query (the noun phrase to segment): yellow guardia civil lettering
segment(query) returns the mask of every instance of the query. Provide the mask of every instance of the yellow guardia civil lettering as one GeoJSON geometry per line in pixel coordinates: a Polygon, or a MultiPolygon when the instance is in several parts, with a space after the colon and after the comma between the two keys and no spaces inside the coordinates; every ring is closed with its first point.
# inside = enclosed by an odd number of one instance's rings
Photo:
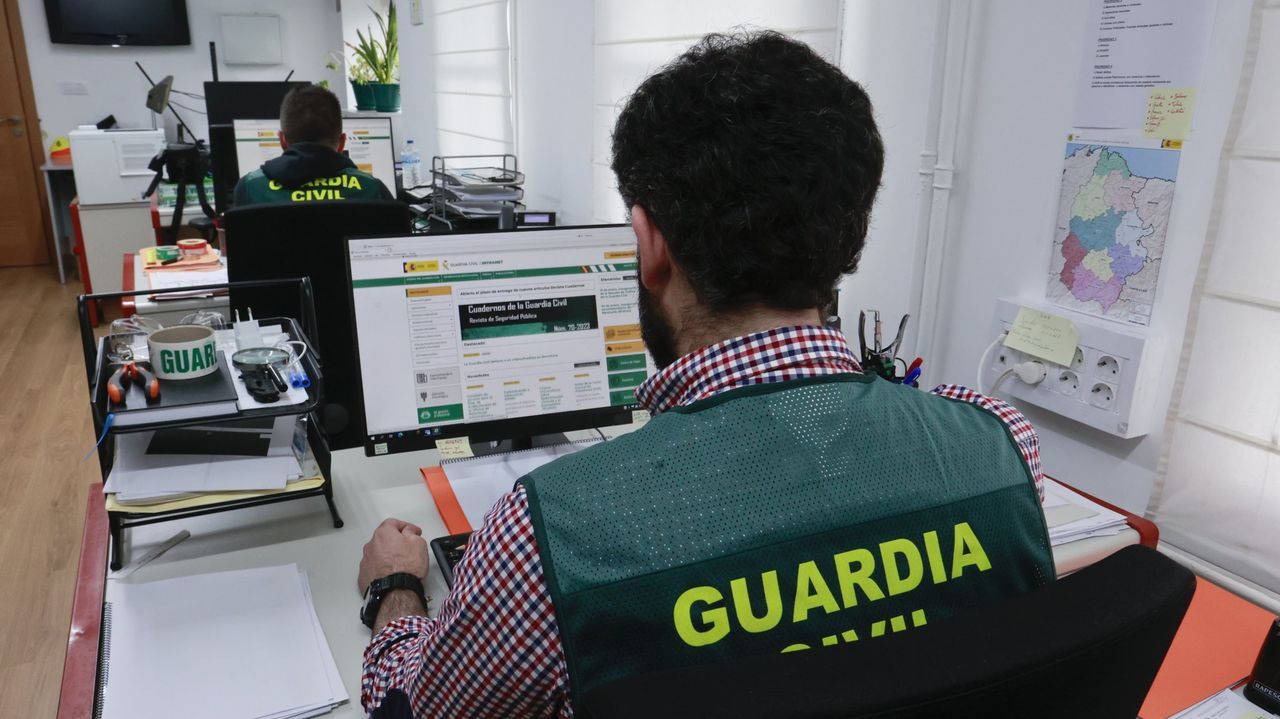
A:
{"type": "Polygon", "coordinates": [[[700,630],[694,626],[693,617],[694,605],[699,604],[711,605],[723,601],[723,596],[716,588],[703,586],[691,588],[683,593],[677,601],[674,610],[674,619],[677,632],[686,643],[695,647],[713,644],[725,637],[730,630],[727,610],[723,607],[704,609],[699,616],[700,620],[708,628],[700,630]]]}
{"type": "MultiPolygon", "coordinates": [[[[949,568],[936,530],[924,533],[918,540],[906,538],[890,539],[878,544],[879,563],[874,552],[866,548],[855,548],[832,555],[830,566],[811,559],[796,564],[794,571],[794,592],[790,593],[792,624],[804,622],[816,611],[828,615],[857,606],[860,598],[868,603],[911,592],[928,581],[935,585],[992,569],[991,563],[974,529],[965,521],[952,527],[953,549],[949,568]],[[827,567],[833,568],[838,600],[822,570],[827,567]]],[[[768,570],[755,577],[741,577],[730,580],[727,593],[713,586],[694,586],[682,592],[674,603],[672,617],[678,637],[690,647],[714,645],[730,634],[734,623],[743,631],[755,634],[777,629],[787,610],[778,570],[768,570]],[[756,599],[763,598],[762,610],[756,599]]],[[[922,610],[912,616],[912,626],[924,625],[924,614],[922,610]]],[[[904,618],[889,623],[892,631],[899,631],[906,626],[904,618]]],[[[845,641],[856,641],[856,633],[849,629],[845,641]]],[[[792,645],[783,651],[808,648],[804,645],[792,645]]]]}
{"type": "Polygon", "coordinates": [[[317,178],[302,185],[303,188],[309,188],[334,187],[348,189],[362,189],[359,178],[353,175],[344,174],[336,176],[324,178],[317,178]]]}

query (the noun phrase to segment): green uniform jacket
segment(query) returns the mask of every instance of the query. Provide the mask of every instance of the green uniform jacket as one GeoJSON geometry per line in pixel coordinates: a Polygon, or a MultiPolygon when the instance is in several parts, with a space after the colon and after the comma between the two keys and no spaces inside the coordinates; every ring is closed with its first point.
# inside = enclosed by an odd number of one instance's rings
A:
{"type": "Polygon", "coordinates": [[[328,147],[317,143],[297,143],[291,145],[281,156],[265,163],[259,168],[245,175],[236,185],[233,203],[238,207],[256,204],[326,201],[337,201],[351,199],[376,200],[393,200],[393,196],[379,180],[357,169],[350,159],[328,147]]]}
{"type": "Polygon", "coordinates": [[[977,405],[932,396],[867,375],[849,374],[739,388],[659,415],[639,431],[550,463],[522,478],[544,573],[552,598],[575,700],[599,685],[637,673],[857,642],[874,642],[1043,585],[1056,575],[1035,483],[1005,423],[977,405]]]}

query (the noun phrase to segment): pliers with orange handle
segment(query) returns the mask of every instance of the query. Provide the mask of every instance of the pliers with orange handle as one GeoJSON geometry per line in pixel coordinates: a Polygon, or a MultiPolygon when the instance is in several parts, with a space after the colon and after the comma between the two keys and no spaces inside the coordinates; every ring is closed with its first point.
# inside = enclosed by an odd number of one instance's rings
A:
{"type": "Polygon", "coordinates": [[[160,395],[160,386],[158,380],[146,366],[141,363],[133,361],[116,364],[116,369],[109,379],[107,386],[107,394],[112,403],[125,404],[126,388],[133,383],[137,383],[142,390],[148,402],[158,399],[160,395]]]}

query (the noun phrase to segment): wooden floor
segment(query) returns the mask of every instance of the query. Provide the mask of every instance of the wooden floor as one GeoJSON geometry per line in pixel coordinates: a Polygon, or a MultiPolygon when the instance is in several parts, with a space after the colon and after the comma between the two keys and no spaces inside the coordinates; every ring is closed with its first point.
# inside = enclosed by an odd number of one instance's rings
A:
{"type": "Polygon", "coordinates": [[[80,461],[95,443],[88,408],[87,384],[75,312],[75,298],[82,290],[76,279],[61,286],[51,265],[0,270],[0,536],[0,717],[52,717],[56,714],[88,484],[101,480],[95,459],[80,461]]]}

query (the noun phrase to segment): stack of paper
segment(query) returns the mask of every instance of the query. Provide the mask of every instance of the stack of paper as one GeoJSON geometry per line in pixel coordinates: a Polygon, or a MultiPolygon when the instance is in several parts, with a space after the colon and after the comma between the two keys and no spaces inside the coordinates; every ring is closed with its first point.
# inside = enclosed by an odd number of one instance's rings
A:
{"type": "Polygon", "coordinates": [[[484,516],[503,495],[512,490],[517,480],[535,469],[558,458],[597,444],[600,440],[593,438],[537,448],[472,457],[444,460],[440,466],[420,468],[421,473],[448,531],[452,534],[470,531],[483,525],[484,516]]]}
{"type": "MultiPolygon", "coordinates": [[[[241,410],[248,410],[266,408],[272,409],[287,405],[301,404],[307,400],[309,396],[306,389],[291,386],[286,392],[280,394],[279,399],[272,403],[261,402],[251,396],[239,372],[235,372],[237,380],[235,384],[238,398],[238,405],[241,410]]],[[[266,325],[261,327],[262,346],[274,347],[290,339],[281,325],[266,325]]],[[[237,349],[234,329],[215,330],[215,339],[218,348],[229,358],[233,357],[237,349]]],[[[300,366],[294,368],[300,370],[300,366]]]]}
{"type": "Polygon", "coordinates": [[[100,680],[100,715],[103,719],[156,717],[292,719],[325,713],[348,699],[314,608],[306,575],[292,565],[207,574],[140,584],[109,582],[104,606],[102,662],[100,680]]]}
{"type": "MultiPolygon", "coordinates": [[[[147,275],[151,290],[164,290],[188,287],[223,284],[228,283],[228,275],[225,266],[219,265],[214,268],[205,270],[169,271],[149,271],[147,275]]],[[[150,295],[150,299],[163,301],[201,297],[211,297],[217,294],[226,294],[226,289],[220,290],[201,290],[150,295]]]]}
{"type": "MultiPolygon", "coordinates": [[[[291,481],[298,481],[312,474],[299,460],[294,447],[294,417],[281,417],[268,432],[267,450],[259,456],[248,454],[209,454],[151,451],[156,432],[121,433],[116,435],[116,459],[104,487],[104,493],[115,494],[117,503],[142,505],[172,500],[200,493],[283,489],[291,481]]],[[[242,433],[246,431],[213,425],[202,430],[211,436],[220,433],[242,433]]],[[[189,428],[184,431],[198,436],[203,428],[189,428]]],[[[250,437],[256,430],[247,430],[250,437]]]]}
{"type": "Polygon", "coordinates": [[[1256,706],[1240,695],[1235,693],[1232,689],[1224,689],[1223,691],[1196,705],[1171,717],[1171,719],[1274,719],[1275,715],[1256,706]]]}
{"type": "Polygon", "coordinates": [[[1043,505],[1051,543],[1055,546],[1090,537],[1114,535],[1124,530],[1128,524],[1123,515],[1099,505],[1047,478],[1044,483],[1045,498],[1043,505]]]}

